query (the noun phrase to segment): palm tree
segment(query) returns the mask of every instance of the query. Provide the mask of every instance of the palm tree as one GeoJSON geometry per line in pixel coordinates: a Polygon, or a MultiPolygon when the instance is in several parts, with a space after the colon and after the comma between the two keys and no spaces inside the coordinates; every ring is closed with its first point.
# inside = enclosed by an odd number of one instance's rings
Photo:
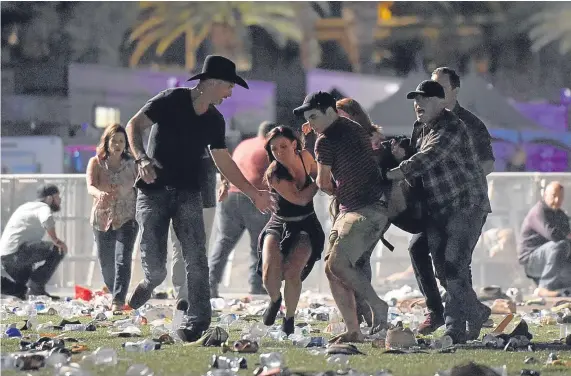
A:
{"type": "Polygon", "coordinates": [[[571,52],[571,2],[541,2],[543,9],[529,18],[529,23],[530,27],[529,36],[532,41],[532,49],[537,52],[552,43],[559,42],[559,52],[563,55],[571,52]]]}
{"type": "MultiPolygon", "coordinates": [[[[185,66],[187,70],[194,69],[196,62],[196,52],[201,43],[215,32],[225,33],[223,39],[226,45],[230,38],[230,49],[221,53],[238,55],[238,65],[243,62],[245,48],[243,40],[249,40],[246,28],[254,25],[264,28],[272,37],[278,46],[283,47],[290,40],[301,44],[313,42],[313,24],[317,16],[306,2],[181,2],[150,1],[141,3],[142,12],[149,15],[142,21],[136,25],[129,38],[130,42],[136,42],[136,46],[131,56],[129,66],[136,66],[142,57],[152,46],[156,44],[155,55],[162,56],[178,37],[185,36],[185,66]]],[[[308,59],[312,62],[316,62],[315,49],[310,49],[315,53],[308,59]]]]}

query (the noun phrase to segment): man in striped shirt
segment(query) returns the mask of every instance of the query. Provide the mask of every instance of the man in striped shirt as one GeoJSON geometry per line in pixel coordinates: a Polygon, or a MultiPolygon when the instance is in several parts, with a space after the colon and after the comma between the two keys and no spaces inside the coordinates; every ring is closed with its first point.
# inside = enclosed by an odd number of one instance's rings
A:
{"type": "Polygon", "coordinates": [[[470,268],[473,251],[488,213],[491,209],[487,193],[487,182],[477,154],[464,123],[453,113],[445,108],[445,93],[443,87],[435,81],[428,80],[422,82],[415,91],[408,94],[407,99],[414,99],[414,106],[417,117],[413,133],[413,140],[417,140],[417,153],[401,163],[399,167],[388,172],[386,178],[393,180],[404,180],[411,182],[418,178],[422,179],[429,216],[427,221],[426,232],[429,248],[434,259],[435,267],[443,271],[448,295],[444,312],[446,328],[446,334],[452,338],[454,343],[464,343],[468,337],[472,337],[474,333],[466,333],[466,321],[471,322],[471,331],[478,334],[485,320],[482,315],[476,294],[472,288],[470,268]]]}
{"type": "Polygon", "coordinates": [[[371,308],[373,319],[373,331],[387,327],[388,305],[377,295],[368,279],[354,266],[364,257],[369,257],[371,249],[375,247],[388,224],[386,209],[381,203],[381,175],[374,158],[369,136],[359,124],[338,115],[334,98],[327,92],[317,92],[307,96],[302,106],[295,109],[294,114],[303,115],[310,125],[319,135],[315,145],[315,153],[318,166],[317,184],[322,191],[335,196],[340,205],[340,213],[335,217],[329,238],[329,244],[324,259],[326,263],[326,274],[329,280],[332,294],[347,326],[347,331],[335,337],[330,341],[345,342],[362,342],[364,337],[360,330],[356,310],[355,293],[360,294],[371,308]]]}

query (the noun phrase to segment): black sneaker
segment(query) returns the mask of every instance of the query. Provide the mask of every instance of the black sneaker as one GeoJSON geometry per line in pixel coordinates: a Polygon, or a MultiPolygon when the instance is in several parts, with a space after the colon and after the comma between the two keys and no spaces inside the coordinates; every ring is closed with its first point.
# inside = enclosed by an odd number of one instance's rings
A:
{"type": "Polygon", "coordinates": [[[282,332],[283,332],[288,336],[294,333],[295,329],[294,321],[294,317],[289,317],[291,318],[284,317],[283,320],[281,327],[282,332]]]}
{"type": "Polygon", "coordinates": [[[177,334],[182,341],[187,342],[194,342],[201,338],[203,334],[208,328],[208,326],[197,323],[191,323],[189,324],[185,324],[181,325],[177,331],[177,334]]]}
{"type": "Polygon", "coordinates": [[[27,295],[28,288],[24,285],[20,285],[14,282],[8,278],[2,276],[0,284],[1,288],[1,294],[3,295],[12,296],[22,300],[27,300],[27,295]]]}
{"type": "Polygon", "coordinates": [[[275,322],[276,317],[281,307],[282,299],[282,298],[281,294],[278,300],[274,302],[270,302],[269,306],[266,309],[263,315],[263,321],[264,325],[269,326],[273,325],[275,322]]]}
{"type": "Polygon", "coordinates": [[[183,299],[179,299],[176,304],[176,310],[186,312],[188,309],[189,308],[189,304],[187,300],[183,299]]]}
{"type": "Polygon", "coordinates": [[[481,313],[479,319],[476,321],[467,321],[467,340],[475,340],[479,337],[481,329],[484,324],[489,318],[491,314],[491,308],[485,305],[481,305],[481,313]]]}
{"type": "Polygon", "coordinates": [[[458,331],[446,330],[444,334],[450,336],[453,342],[453,344],[465,344],[467,340],[467,335],[465,331],[458,331]]]}
{"type": "Polygon", "coordinates": [[[211,299],[215,298],[219,298],[220,296],[218,291],[218,287],[212,284],[211,283],[210,292],[210,297],[211,299]]]}
{"type": "Polygon", "coordinates": [[[127,304],[134,310],[138,309],[144,305],[147,301],[151,299],[152,294],[152,290],[147,289],[141,281],[136,287],[129,299],[127,304]]]}

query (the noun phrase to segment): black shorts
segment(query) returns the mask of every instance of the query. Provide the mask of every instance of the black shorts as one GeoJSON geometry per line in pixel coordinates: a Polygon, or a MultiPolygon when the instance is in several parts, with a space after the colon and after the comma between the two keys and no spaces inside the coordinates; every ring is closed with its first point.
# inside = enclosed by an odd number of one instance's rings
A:
{"type": "Polygon", "coordinates": [[[260,234],[258,241],[258,274],[262,276],[262,266],[263,262],[262,257],[262,252],[265,236],[268,234],[276,235],[280,240],[280,250],[284,258],[287,258],[295,246],[295,242],[298,238],[300,234],[307,234],[309,238],[311,246],[311,255],[309,260],[302,273],[302,280],[304,280],[310,273],[316,261],[320,259],[324,248],[325,236],[321,225],[315,213],[313,213],[299,221],[286,221],[275,215],[272,215],[269,221],[260,234]]]}

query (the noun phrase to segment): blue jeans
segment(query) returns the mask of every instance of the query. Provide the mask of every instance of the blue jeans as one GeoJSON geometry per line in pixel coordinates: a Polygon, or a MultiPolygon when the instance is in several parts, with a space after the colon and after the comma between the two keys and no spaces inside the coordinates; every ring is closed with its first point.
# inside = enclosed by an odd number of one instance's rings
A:
{"type": "Polygon", "coordinates": [[[435,269],[443,271],[447,295],[444,313],[447,331],[464,333],[466,329],[466,321],[475,322],[480,321],[481,312],[480,303],[472,287],[471,274],[471,265],[473,251],[476,245],[487,216],[486,212],[477,207],[457,208],[455,211],[443,218],[431,218],[427,225],[426,234],[429,248],[435,264],[435,269]]]}
{"type": "Polygon", "coordinates": [[[110,229],[104,232],[94,229],[94,236],[104,282],[113,296],[113,301],[124,305],[130,282],[133,247],[138,229],[136,221],[130,220],[116,230],[110,229]]]}
{"type": "Polygon", "coordinates": [[[537,278],[539,287],[545,288],[552,291],[571,287],[571,243],[568,239],[557,242],[549,241],[535,250],[531,253],[525,267],[525,271],[528,276],[532,278],[537,278]]]}
{"type": "Polygon", "coordinates": [[[155,189],[140,189],[137,199],[136,210],[136,218],[139,225],[141,234],[140,245],[142,265],[145,278],[139,284],[133,293],[129,302],[130,306],[136,309],[145,304],[150,298],[153,290],[163,282],[167,274],[167,246],[169,226],[171,221],[176,235],[181,245],[181,250],[185,263],[189,307],[187,312],[188,323],[199,324],[206,328],[210,325],[212,312],[211,308],[208,275],[208,266],[205,242],[205,231],[203,217],[203,206],[200,192],[193,192],[185,190],[169,188],[155,189]]]}
{"type": "Polygon", "coordinates": [[[215,219],[216,223],[216,238],[213,250],[209,258],[209,262],[210,274],[209,279],[212,287],[216,288],[221,281],[225,267],[227,263],[230,254],[243,234],[246,229],[250,237],[250,250],[249,283],[252,290],[261,289],[262,285],[261,277],[257,274],[258,254],[257,250],[258,244],[258,237],[269,219],[270,215],[261,213],[258,210],[251,201],[245,194],[238,192],[230,192],[227,198],[217,206],[215,219]]]}

